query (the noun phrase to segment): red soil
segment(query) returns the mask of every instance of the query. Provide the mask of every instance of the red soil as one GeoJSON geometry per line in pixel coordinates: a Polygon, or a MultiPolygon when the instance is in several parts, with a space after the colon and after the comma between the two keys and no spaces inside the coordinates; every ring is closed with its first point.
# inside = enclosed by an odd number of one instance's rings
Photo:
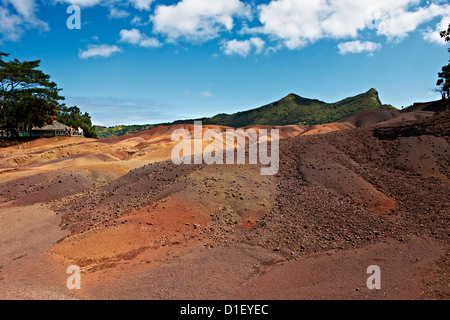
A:
{"type": "MultiPolygon", "coordinates": [[[[448,299],[449,206],[449,111],[432,117],[422,113],[368,112],[345,119],[341,122],[310,128],[299,126],[281,127],[280,166],[277,176],[261,177],[258,165],[175,165],[170,161],[154,161],[168,155],[171,145],[166,143],[170,133],[177,128],[193,129],[192,125],[155,128],[145,132],[97,141],[47,140],[20,148],[13,146],[0,153],[0,164],[3,168],[0,187],[0,226],[2,246],[0,253],[0,297],[10,299],[24,298],[153,299],[448,299]],[[76,263],[84,269],[81,291],[67,291],[65,268],[76,263]],[[379,265],[382,271],[382,290],[370,291],[365,287],[366,269],[371,264],[379,265]]],[[[273,128],[260,126],[255,129],[273,128]]]]}

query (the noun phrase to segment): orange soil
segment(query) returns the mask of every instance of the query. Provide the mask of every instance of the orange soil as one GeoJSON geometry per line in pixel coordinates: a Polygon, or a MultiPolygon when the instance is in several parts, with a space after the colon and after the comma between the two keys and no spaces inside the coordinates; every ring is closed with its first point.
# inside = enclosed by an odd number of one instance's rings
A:
{"type": "MultiPolygon", "coordinates": [[[[259,166],[241,165],[209,165],[188,174],[189,184],[151,204],[127,213],[117,218],[103,221],[86,232],[73,234],[58,242],[68,232],[60,231],[53,205],[61,205],[61,197],[79,196],[82,191],[90,192],[146,164],[170,159],[175,142],[171,141],[172,132],[177,129],[187,129],[193,137],[193,125],[174,125],[123,136],[98,140],[62,137],[42,139],[16,146],[0,149],[0,210],[0,218],[8,221],[1,240],[13,244],[12,249],[0,249],[0,264],[5,266],[3,273],[0,265],[0,280],[9,285],[7,292],[0,290],[0,297],[12,298],[23,297],[29,298],[42,297],[31,288],[26,292],[14,291],[21,286],[19,282],[37,278],[36,287],[49,282],[54,289],[66,275],[60,275],[65,266],[76,264],[83,268],[83,290],[69,294],[64,290],[47,291],[48,296],[65,298],[116,297],[100,289],[117,290],[119,296],[125,294],[128,287],[125,281],[123,289],[117,289],[114,283],[104,284],[109,279],[153,279],[161,273],[170,278],[175,273],[168,271],[172,265],[184,278],[185,272],[196,272],[199,278],[207,275],[205,283],[222,285],[213,294],[207,288],[186,280],[186,286],[178,293],[172,290],[183,278],[159,279],[154,282],[167,290],[151,297],[220,297],[259,297],[262,286],[250,280],[249,290],[237,290],[237,286],[249,280],[255,272],[283,259],[278,253],[269,254],[261,248],[231,245],[217,248],[217,244],[227,244],[238,235],[257,230],[275,208],[279,190],[276,177],[260,176],[259,166]],[[44,267],[47,263],[58,276],[51,280],[51,274],[40,275],[30,271],[36,265],[44,267]],[[41,246],[39,251],[25,239],[30,234],[41,246]],[[43,201],[47,203],[40,214],[28,219],[43,201]],[[24,221],[11,221],[19,213],[24,213],[24,221]],[[49,238],[45,238],[44,226],[49,228],[49,238]],[[189,293],[189,285],[201,287],[189,293]],[[16,234],[18,229],[24,232],[23,239],[16,234]],[[211,274],[212,270],[222,270],[223,274],[211,274]],[[17,283],[13,282],[14,277],[21,280],[17,283]],[[222,255],[230,260],[221,261],[222,255]],[[226,286],[229,278],[232,286],[226,286]],[[28,272],[30,276],[19,276],[28,272]]],[[[347,153],[323,140],[310,145],[305,145],[294,170],[308,183],[353,200],[355,204],[376,214],[389,215],[398,208],[398,204],[380,185],[374,184],[361,174],[364,170],[347,153]]],[[[419,174],[424,177],[449,182],[441,163],[447,156],[448,143],[444,138],[422,136],[403,138],[398,144],[398,155],[394,157],[396,167],[419,174]]],[[[381,125],[427,117],[432,114],[423,112],[405,115],[394,112],[362,112],[336,123],[313,126],[254,126],[254,130],[269,129],[280,129],[280,139],[304,135],[309,136],[376,124],[381,125]]],[[[310,264],[303,262],[273,268],[272,272],[254,279],[267,281],[269,296],[282,297],[284,292],[269,289],[275,280],[290,290],[289,283],[299,277],[294,268],[310,269],[310,264]],[[283,282],[279,272],[290,274],[283,282]]],[[[382,142],[373,143],[367,157],[373,160],[384,156],[382,142]]],[[[366,259],[362,251],[337,256],[341,258],[357,257],[366,259]]],[[[203,133],[210,128],[218,130],[223,134],[229,127],[203,126],[203,133]]],[[[425,258],[431,261],[443,252],[440,248],[425,258]]],[[[413,240],[412,245],[421,250],[428,245],[413,240]]],[[[389,249],[382,246],[372,250],[380,249],[385,257],[389,257],[389,249]]],[[[304,297],[295,287],[293,297],[304,297]]],[[[226,148],[214,141],[216,148],[226,148]]],[[[352,270],[355,265],[348,265],[346,270],[352,270]]],[[[395,266],[408,264],[402,260],[395,266]]],[[[203,150],[209,144],[202,143],[203,150]]],[[[117,200],[127,201],[126,197],[117,200]]]]}

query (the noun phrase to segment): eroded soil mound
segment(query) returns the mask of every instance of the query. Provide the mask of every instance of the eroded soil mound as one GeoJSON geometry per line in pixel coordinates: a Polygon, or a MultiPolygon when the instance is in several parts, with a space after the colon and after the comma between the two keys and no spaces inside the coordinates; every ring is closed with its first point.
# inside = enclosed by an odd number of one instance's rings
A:
{"type": "Polygon", "coordinates": [[[449,188],[450,146],[447,134],[450,112],[432,118],[383,128],[364,128],[334,132],[326,135],[304,136],[281,141],[280,170],[277,176],[278,192],[274,210],[260,222],[257,229],[247,236],[248,240],[269,248],[295,253],[304,252],[314,252],[327,249],[346,248],[368,244],[383,238],[393,238],[402,241],[412,235],[428,236],[447,242],[449,234],[449,188]]]}
{"type": "MultiPolygon", "coordinates": [[[[99,141],[63,139],[42,140],[3,149],[0,155],[1,176],[0,197],[1,242],[7,244],[0,251],[0,298],[75,298],[102,299],[106,298],[167,299],[275,299],[282,298],[395,299],[448,298],[449,211],[449,111],[433,116],[418,109],[414,114],[372,112],[347,119],[343,122],[313,127],[295,126],[280,127],[280,167],[276,176],[261,176],[259,165],[240,164],[220,165],[176,165],[167,159],[173,144],[169,139],[172,128],[162,127],[145,132],[99,141]],[[365,270],[370,263],[382,266],[384,286],[382,291],[367,291],[365,270]],[[75,263],[83,268],[83,288],[77,292],[66,289],[66,267],[75,263]]],[[[278,128],[260,125],[256,130],[278,128]]],[[[192,125],[178,127],[192,131],[192,125]]]]}

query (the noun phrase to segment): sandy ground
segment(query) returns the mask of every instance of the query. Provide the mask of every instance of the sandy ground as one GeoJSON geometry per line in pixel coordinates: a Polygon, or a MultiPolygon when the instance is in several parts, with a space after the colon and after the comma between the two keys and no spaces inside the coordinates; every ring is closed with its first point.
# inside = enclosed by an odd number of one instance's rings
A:
{"type": "MultiPolygon", "coordinates": [[[[338,123],[311,127],[299,126],[273,127],[282,129],[280,148],[280,170],[276,176],[261,176],[259,165],[176,165],[167,159],[173,146],[169,136],[176,129],[194,130],[190,125],[155,128],[146,132],[95,141],[71,138],[44,139],[0,149],[0,299],[444,299],[449,299],[449,169],[448,112],[437,116],[415,109],[414,113],[370,112],[345,119],[338,123]],[[74,264],[81,267],[81,290],[67,289],[67,267],[74,264]],[[381,271],[381,290],[369,290],[366,285],[369,265],[378,265],[381,271]]],[[[203,129],[223,130],[227,128],[211,126],[203,129]]],[[[273,128],[259,125],[256,130],[273,128]]]]}
{"type": "Polygon", "coordinates": [[[59,227],[60,218],[44,204],[36,204],[31,206],[15,207],[2,206],[0,212],[0,232],[2,236],[2,245],[0,249],[0,298],[5,299],[71,299],[72,295],[63,286],[67,278],[66,267],[55,260],[50,253],[53,245],[68,234],[59,227]]]}
{"type": "Polygon", "coordinates": [[[266,272],[254,277],[244,285],[235,298],[239,299],[296,300],[338,300],[381,299],[394,300],[425,299],[434,288],[432,284],[423,282],[417,281],[431,270],[436,265],[436,261],[446,253],[444,248],[438,243],[428,239],[414,237],[407,242],[385,241],[354,250],[332,250],[328,252],[296,258],[276,265],[266,272]],[[367,281],[374,271],[366,272],[371,265],[379,266],[381,289],[368,289],[367,281]]]}

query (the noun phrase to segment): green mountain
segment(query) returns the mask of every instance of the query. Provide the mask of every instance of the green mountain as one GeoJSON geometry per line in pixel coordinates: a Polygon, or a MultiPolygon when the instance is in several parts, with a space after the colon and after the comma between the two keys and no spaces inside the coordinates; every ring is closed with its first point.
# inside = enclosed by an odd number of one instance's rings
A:
{"type": "MultiPolygon", "coordinates": [[[[379,98],[377,90],[372,88],[365,93],[333,103],[328,103],[315,99],[304,98],[292,93],[277,101],[261,107],[246,111],[229,114],[221,114],[208,118],[193,119],[176,121],[172,123],[166,123],[161,125],[192,123],[196,120],[201,120],[203,124],[229,126],[237,128],[242,127],[258,125],[285,125],[294,124],[313,125],[334,122],[361,111],[368,110],[396,110],[393,106],[382,104],[379,98]]],[[[100,127],[96,127],[98,138],[136,132],[149,129],[149,125],[142,126],[119,126],[110,128],[100,127]]]]}
{"type": "MultiPolygon", "coordinates": [[[[337,121],[348,116],[364,110],[386,110],[390,109],[395,110],[394,106],[388,105],[383,105],[378,96],[378,92],[373,88],[365,93],[333,103],[328,103],[314,99],[310,99],[304,98],[292,93],[280,100],[258,108],[229,115],[227,114],[219,114],[210,118],[202,118],[203,124],[210,124],[234,127],[242,127],[258,125],[279,125],[298,124],[311,125],[328,123],[337,121]]],[[[176,123],[192,123],[193,119],[173,122],[176,123]]]]}

